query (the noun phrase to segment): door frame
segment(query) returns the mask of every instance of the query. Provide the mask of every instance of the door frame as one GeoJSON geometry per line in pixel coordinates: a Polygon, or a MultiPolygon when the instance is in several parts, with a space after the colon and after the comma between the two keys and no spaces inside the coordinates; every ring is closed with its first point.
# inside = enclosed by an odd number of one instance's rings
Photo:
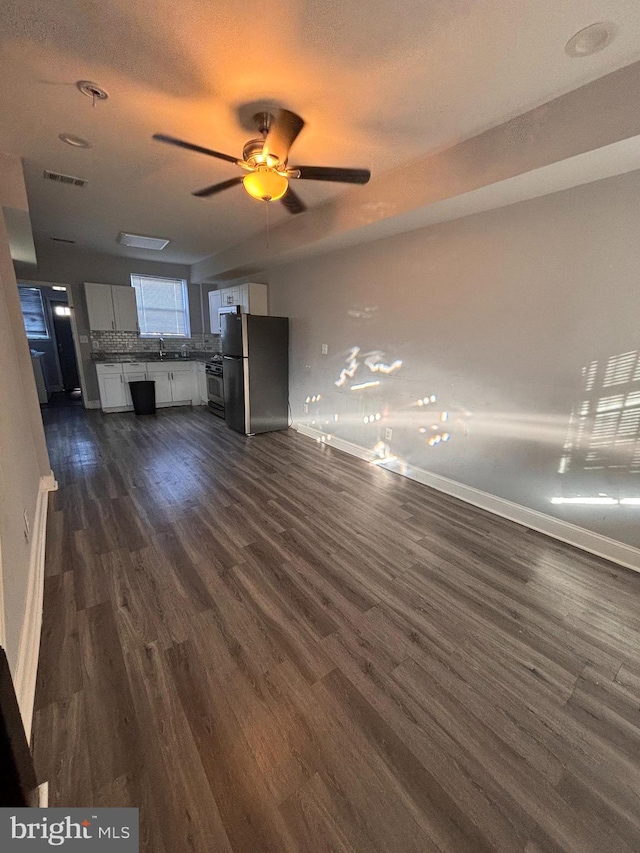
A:
{"type": "MultiPolygon", "coordinates": [[[[51,281],[29,280],[22,277],[17,284],[24,284],[28,286],[38,286],[49,287],[64,286],[66,289],[68,304],[71,310],[70,315],[70,322],[80,384],[83,405],[86,409],[88,401],[84,368],[80,346],[78,329],[76,321],[73,295],[73,291],[69,282],[65,281],[51,281]]],[[[56,358],[58,359],[58,367],[60,374],[60,381],[62,384],[62,379],[57,350],[57,339],[55,339],[55,333],[51,315],[50,319],[52,338],[55,343],[56,358]]]]}
{"type": "Polygon", "coordinates": [[[64,384],[64,376],[60,357],[59,342],[55,325],[55,307],[54,303],[58,302],[66,307],[70,307],[69,320],[74,352],[74,356],[76,363],[76,368],[78,376],[78,380],[80,383],[80,372],[78,369],[78,357],[76,349],[75,339],[71,322],[73,311],[72,307],[69,303],[69,291],[66,291],[66,302],[52,298],[48,299],[50,312],[52,339],[54,342],[57,359],[60,378],[61,390],[65,391],[64,384]]]}

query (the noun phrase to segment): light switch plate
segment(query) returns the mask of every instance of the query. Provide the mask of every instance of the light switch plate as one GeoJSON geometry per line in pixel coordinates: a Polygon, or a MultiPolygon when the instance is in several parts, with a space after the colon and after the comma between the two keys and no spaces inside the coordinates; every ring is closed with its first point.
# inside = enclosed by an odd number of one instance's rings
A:
{"type": "Polygon", "coordinates": [[[328,344],[322,344],[321,347],[321,354],[326,355],[328,354],[328,344]]]}
{"type": "Polygon", "coordinates": [[[87,335],[81,335],[80,334],[79,339],[80,344],[87,344],[89,341],[89,339],[87,335]]]}
{"type": "Polygon", "coordinates": [[[392,428],[385,428],[385,440],[387,441],[391,441],[392,439],[392,432],[393,432],[392,428]]]}

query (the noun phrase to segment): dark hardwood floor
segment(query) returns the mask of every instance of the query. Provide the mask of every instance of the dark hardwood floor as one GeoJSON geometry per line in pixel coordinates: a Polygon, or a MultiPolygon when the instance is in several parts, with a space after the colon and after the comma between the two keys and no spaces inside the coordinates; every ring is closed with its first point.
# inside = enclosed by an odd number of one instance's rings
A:
{"type": "Polygon", "coordinates": [[[638,853],[640,841],[640,576],[290,432],[244,439],[204,410],[174,409],[144,418],[53,407],[44,413],[52,464],[60,485],[49,510],[44,617],[34,730],[35,757],[40,779],[49,780],[51,806],[140,806],[144,853],[562,853],[638,853]]]}

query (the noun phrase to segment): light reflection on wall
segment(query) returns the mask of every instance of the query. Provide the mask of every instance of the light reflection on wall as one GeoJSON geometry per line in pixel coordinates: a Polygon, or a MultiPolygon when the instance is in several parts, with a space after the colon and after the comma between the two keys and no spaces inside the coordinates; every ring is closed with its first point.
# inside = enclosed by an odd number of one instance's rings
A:
{"type": "MultiPolygon", "coordinates": [[[[385,354],[382,350],[375,350],[361,354],[360,346],[355,346],[350,349],[346,359],[347,366],[341,369],[339,377],[335,382],[336,387],[343,387],[346,383],[347,379],[353,379],[360,366],[363,365],[372,373],[381,373],[387,375],[394,373],[400,369],[403,363],[401,359],[396,359],[390,364],[384,362],[385,354]]],[[[365,381],[351,387],[356,390],[362,387],[372,387],[380,382],[373,383],[365,381]]]]}
{"type": "Polygon", "coordinates": [[[610,356],[606,361],[593,360],[582,368],[582,392],[580,401],[573,409],[557,470],[560,477],[560,493],[550,499],[554,505],[609,506],[640,506],[640,374],[640,359],[637,349],[610,356]]]}
{"type": "Polygon", "coordinates": [[[345,363],[339,370],[338,378],[334,381],[335,395],[330,394],[324,406],[313,405],[321,401],[322,395],[314,393],[306,396],[304,411],[312,416],[308,422],[311,426],[322,431],[321,443],[327,443],[325,437],[337,433],[352,443],[371,448],[371,464],[380,465],[397,462],[404,467],[406,463],[398,456],[398,450],[410,451],[415,441],[416,433],[424,438],[420,445],[428,450],[449,444],[453,434],[470,414],[460,406],[445,409],[438,402],[440,396],[431,389],[425,389],[419,398],[402,402],[396,381],[404,362],[403,358],[389,355],[380,348],[365,351],[357,344],[347,350],[344,356],[345,363]],[[343,400],[342,406],[336,406],[337,400],[343,400]]]}

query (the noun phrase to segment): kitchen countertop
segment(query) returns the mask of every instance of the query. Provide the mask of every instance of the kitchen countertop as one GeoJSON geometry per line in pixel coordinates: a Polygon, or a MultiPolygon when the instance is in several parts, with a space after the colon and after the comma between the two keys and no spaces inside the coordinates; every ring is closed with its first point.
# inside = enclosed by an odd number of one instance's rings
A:
{"type": "Polygon", "coordinates": [[[213,352],[206,352],[196,351],[191,353],[185,358],[179,353],[172,352],[168,353],[161,359],[157,353],[142,352],[144,353],[127,352],[125,353],[92,353],[91,357],[93,362],[106,364],[115,363],[150,362],[199,362],[203,363],[208,362],[215,353],[213,352]]]}

